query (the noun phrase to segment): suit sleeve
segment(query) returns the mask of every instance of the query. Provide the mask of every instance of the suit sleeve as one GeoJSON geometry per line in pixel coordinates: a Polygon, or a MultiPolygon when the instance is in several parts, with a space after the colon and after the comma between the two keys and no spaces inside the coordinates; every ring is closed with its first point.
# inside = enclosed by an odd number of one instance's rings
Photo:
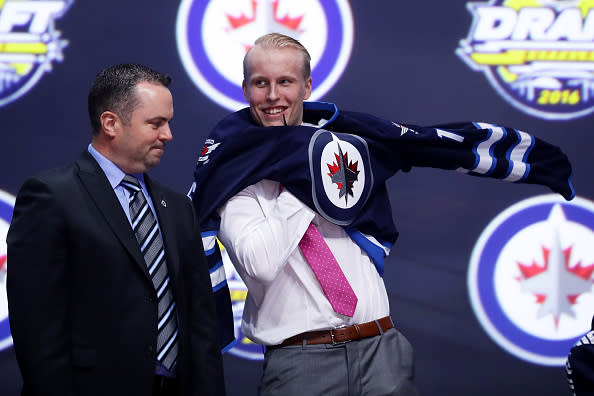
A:
{"type": "Polygon", "coordinates": [[[17,197],[12,221],[7,236],[7,289],[10,324],[17,359],[23,378],[24,393],[35,395],[73,395],[70,347],[70,331],[68,319],[70,285],[68,281],[67,232],[56,194],[48,185],[37,179],[29,179],[22,187],[17,197]]]}

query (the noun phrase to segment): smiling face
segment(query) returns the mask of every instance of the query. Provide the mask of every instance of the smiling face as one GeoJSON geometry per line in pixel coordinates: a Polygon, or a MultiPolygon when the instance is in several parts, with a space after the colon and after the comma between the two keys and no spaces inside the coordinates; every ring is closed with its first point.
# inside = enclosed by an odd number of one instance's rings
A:
{"type": "Polygon", "coordinates": [[[279,48],[263,48],[257,45],[247,54],[245,66],[245,79],[242,85],[245,98],[249,103],[252,117],[255,122],[263,126],[278,126],[287,125],[301,125],[303,117],[303,101],[310,97],[312,85],[312,78],[304,76],[303,56],[297,49],[289,47],[279,48]]]}
{"type": "Polygon", "coordinates": [[[146,82],[139,82],[135,88],[135,94],[138,102],[131,115],[129,123],[118,117],[114,120],[114,134],[111,143],[111,160],[126,173],[135,174],[146,172],[159,163],[166,143],[173,139],[169,123],[173,116],[173,110],[172,95],[167,87],[157,84],[146,82]]]}

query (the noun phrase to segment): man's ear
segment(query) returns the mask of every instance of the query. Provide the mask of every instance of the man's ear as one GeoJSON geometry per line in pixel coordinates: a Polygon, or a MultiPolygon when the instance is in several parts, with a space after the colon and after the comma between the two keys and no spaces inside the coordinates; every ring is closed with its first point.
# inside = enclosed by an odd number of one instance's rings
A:
{"type": "Polygon", "coordinates": [[[245,101],[249,103],[249,97],[247,89],[247,86],[245,80],[243,80],[242,83],[242,90],[244,95],[245,101]]]}
{"type": "Polygon", "coordinates": [[[310,98],[312,90],[312,80],[311,76],[307,79],[305,87],[304,101],[310,98]]]}
{"type": "Polygon", "coordinates": [[[107,135],[111,137],[115,137],[119,128],[121,121],[118,116],[114,113],[110,111],[104,111],[100,117],[100,121],[102,129],[107,135]]]}

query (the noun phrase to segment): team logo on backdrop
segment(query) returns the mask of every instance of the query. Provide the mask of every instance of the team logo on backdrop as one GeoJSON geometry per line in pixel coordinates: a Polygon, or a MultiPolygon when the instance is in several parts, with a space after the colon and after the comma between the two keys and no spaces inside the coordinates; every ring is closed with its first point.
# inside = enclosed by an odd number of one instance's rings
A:
{"type": "Polygon", "coordinates": [[[493,0],[489,2],[468,2],[467,7],[473,16],[473,23],[466,39],[461,40],[457,53],[472,70],[484,73],[490,83],[503,98],[519,110],[540,118],[566,120],[583,116],[594,112],[594,3],[588,0],[493,0]]]}
{"type": "Polygon", "coordinates": [[[247,288],[232,264],[228,254],[223,245],[219,245],[225,271],[227,275],[227,283],[230,291],[235,331],[235,338],[237,341],[233,347],[228,352],[239,357],[251,360],[263,360],[262,347],[248,339],[241,330],[241,326],[243,311],[247,294],[247,288]]]}
{"type": "Polygon", "coordinates": [[[473,250],[468,273],[468,287],[473,310],[485,331],[502,348],[516,357],[539,365],[556,366],[564,365],[569,350],[581,336],[589,330],[594,306],[594,252],[591,248],[594,244],[594,202],[578,197],[568,203],[555,193],[521,201],[502,212],[490,223],[480,236],[473,250]]]}
{"type": "Polygon", "coordinates": [[[73,0],[0,0],[0,107],[16,100],[25,94],[34,87],[44,74],[52,70],[52,62],[63,61],[63,50],[67,44],[67,40],[61,38],[61,33],[55,29],[55,21],[63,16],[72,4],[73,0]]]}
{"type": "Polygon", "coordinates": [[[198,88],[213,101],[229,110],[237,110],[246,106],[241,87],[243,76],[242,64],[244,55],[258,37],[270,32],[283,33],[300,41],[308,50],[312,59],[312,78],[316,82],[310,100],[317,100],[331,89],[343,72],[351,53],[353,38],[353,22],[349,2],[344,0],[182,0],[178,11],[176,33],[178,50],[185,69],[198,88]]]}
{"type": "Polygon", "coordinates": [[[9,326],[6,287],[7,260],[6,237],[7,233],[12,216],[15,198],[11,195],[1,190],[0,191],[0,351],[12,345],[12,339],[9,326]]]}
{"type": "Polygon", "coordinates": [[[343,133],[331,132],[321,129],[312,136],[309,146],[309,159],[314,203],[319,213],[330,221],[340,225],[349,225],[369,198],[373,182],[373,174],[370,167],[370,160],[367,143],[360,137],[343,133]]]}

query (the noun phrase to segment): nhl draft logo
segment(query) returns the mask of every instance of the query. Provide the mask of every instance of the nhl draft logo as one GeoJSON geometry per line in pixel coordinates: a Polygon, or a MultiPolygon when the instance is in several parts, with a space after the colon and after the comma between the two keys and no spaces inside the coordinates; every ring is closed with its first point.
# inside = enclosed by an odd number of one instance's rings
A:
{"type": "Polygon", "coordinates": [[[55,20],[63,16],[72,4],[73,0],[0,0],[0,107],[16,100],[32,89],[44,74],[52,70],[52,62],[64,60],[62,50],[66,47],[67,41],[61,38],[61,33],[55,29],[55,20]]]}
{"type": "Polygon", "coordinates": [[[263,360],[264,358],[261,345],[256,344],[247,338],[243,333],[241,329],[241,325],[244,307],[247,294],[247,288],[232,264],[228,254],[223,245],[219,244],[225,272],[227,275],[227,283],[230,291],[235,331],[235,338],[237,341],[229,351],[233,355],[250,360],[263,360]]]}
{"type": "Polygon", "coordinates": [[[270,32],[282,33],[299,40],[308,50],[312,58],[312,78],[317,83],[311,94],[310,100],[319,99],[332,88],[343,72],[351,53],[353,38],[353,24],[351,11],[347,0],[191,0],[182,0],[178,11],[176,33],[178,50],[185,69],[198,88],[213,101],[230,110],[237,110],[246,106],[241,87],[243,76],[242,64],[244,55],[258,37],[270,32]]]}
{"type": "Polygon", "coordinates": [[[319,213],[328,220],[339,225],[346,225],[350,224],[369,197],[373,183],[373,177],[367,143],[359,136],[342,133],[332,132],[320,129],[312,136],[309,146],[309,159],[314,203],[319,213]]]}
{"type": "Polygon", "coordinates": [[[511,105],[528,114],[545,119],[567,120],[587,115],[594,111],[594,3],[589,0],[493,0],[485,3],[472,2],[466,4],[473,17],[473,23],[467,38],[461,41],[457,53],[473,71],[483,72],[496,91],[511,105]]]}
{"type": "Polygon", "coordinates": [[[468,287],[473,310],[485,331],[502,348],[516,357],[538,365],[557,366],[564,365],[569,349],[589,329],[594,308],[594,253],[591,248],[594,243],[594,203],[579,197],[568,203],[557,195],[551,194],[524,200],[505,210],[490,223],[480,236],[473,250],[468,273],[468,287]]]}
{"type": "Polygon", "coordinates": [[[8,307],[6,289],[7,255],[6,242],[7,232],[11,221],[15,199],[12,195],[0,190],[0,351],[12,345],[12,339],[10,331],[8,316],[8,307]]]}

